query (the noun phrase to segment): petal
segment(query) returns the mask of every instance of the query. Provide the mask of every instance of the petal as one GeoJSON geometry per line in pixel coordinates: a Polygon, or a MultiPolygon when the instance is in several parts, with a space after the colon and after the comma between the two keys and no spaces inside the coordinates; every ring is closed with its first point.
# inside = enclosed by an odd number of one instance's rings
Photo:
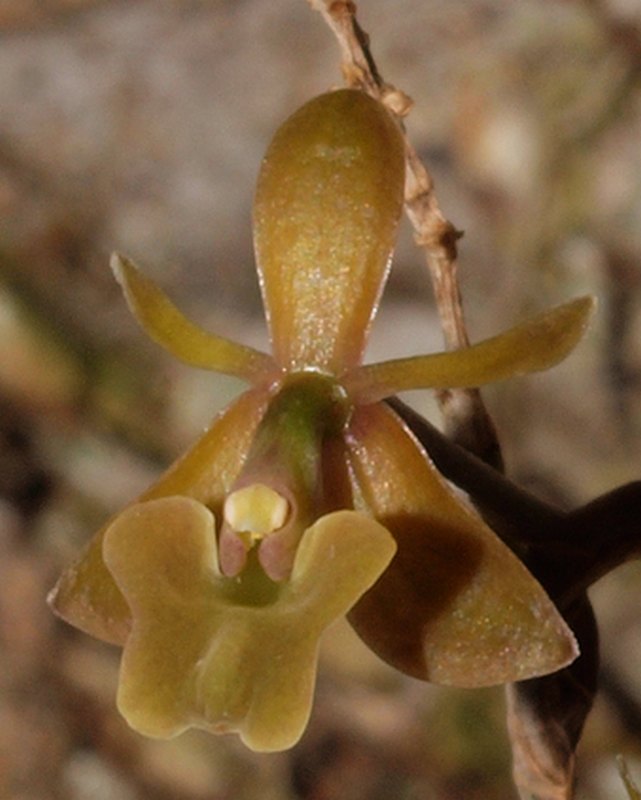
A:
{"type": "MultiPolygon", "coordinates": [[[[174,463],[158,482],[143,494],[143,500],[177,494],[193,497],[217,511],[241,468],[255,431],[264,413],[268,398],[267,391],[251,389],[240,397],[214,421],[211,427],[181,459],[174,463]]],[[[131,619],[128,607],[103,561],[102,547],[105,527],[93,537],[81,557],[65,571],[50,595],[49,601],[56,613],[68,622],[95,637],[111,642],[122,644],[129,632],[131,619]]]]}
{"type": "Polygon", "coordinates": [[[302,733],[310,713],[315,679],[318,639],[325,627],[346,610],[371,586],[394,554],[395,546],[390,534],[372,519],[352,512],[339,512],[323,518],[306,533],[293,570],[292,581],[269,604],[240,605],[235,594],[236,580],[222,578],[218,569],[213,515],[202,505],[185,497],[167,497],[128,508],[105,532],[104,557],[131,608],[134,627],[124,647],[117,704],[131,726],[143,734],[161,737],[173,736],[192,725],[216,732],[238,732],[249,747],[261,751],[281,750],[294,745],[302,733]]]}
{"type": "Polygon", "coordinates": [[[471,687],[521,680],[556,670],[571,662],[577,655],[575,640],[547,595],[525,567],[443,480],[416,441],[392,411],[378,404],[356,410],[350,429],[351,455],[357,482],[367,506],[397,540],[398,552],[387,571],[351,612],[350,621],[364,641],[387,662],[413,676],[438,683],[471,687]]]}
{"type": "Polygon", "coordinates": [[[360,91],[342,90],[320,96],[303,106],[278,129],[264,160],[258,183],[254,212],[254,243],[265,304],[276,361],[290,371],[312,366],[332,372],[357,363],[362,356],[368,329],[386,278],[403,202],[404,174],[404,145],[398,128],[382,105],[360,91]]]}
{"type": "Polygon", "coordinates": [[[575,347],[585,332],[595,306],[595,298],[583,297],[535,317],[503,333],[472,346],[451,352],[397,359],[375,364],[358,367],[348,373],[341,381],[356,403],[373,402],[405,390],[427,388],[475,387],[526,373],[548,369],[564,359],[575,347]]]}
{"type": "Polygon", "coordinates": [[[254,382],[275,370],[273,359],[266,354],[222,337],[206,332],[185,318],[164,293],[148,278],[141,273],[132,261],[114,252],[110,262],[117,280],[122,288],[132,313],[149,336],[173,355],[184,362],[193,366],[235,376],[250,382],[254,382]]]}

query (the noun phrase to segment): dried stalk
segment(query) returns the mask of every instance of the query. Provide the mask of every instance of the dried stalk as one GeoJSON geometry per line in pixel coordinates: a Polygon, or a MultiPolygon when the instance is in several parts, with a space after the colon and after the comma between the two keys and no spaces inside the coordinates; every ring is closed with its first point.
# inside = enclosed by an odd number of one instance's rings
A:
{"type": "MultiPolygon", "coordinates": [[[[408,96],[382,79],[369,48],[369,38],[356,20],[356,5],[348,0],[308,0],[312,8],[319,12],[335,35],[341,50],[343,78],[348,86],[361,89],[382,102],[397,120],[405,138],[406,162],[405,211],[414,229],[416,243],[423,249],[433,286],[446,347],[452,350],[470,345],[465,323],[457,273],[457,241],[462,234],[442,213],[436,197],[432,178],[405,134],[403,119],[410,111],[413,102],[408,96]]],[[[498,469],[503,467],[496,430],[477,389],[472,388],[439,391],[439,401],[448,436],[498,469]]]]}
{"type": "MultiPolygon", "coordinates": [[[[571,667],[547,677],[508,686],[508,725],[514,758],[514,778],[521,797],[539,800],[569,800],[573,796],[574,751],[595,693],[598,652],[595,623],[587,599],[583,593],[573,606],[566,608],[568,615],[577,619],[583,654],[571,667]]],[[[411,99],[382,79],[369,49],[368,38],[356,20],[356,6],[349,0],[307,0],[321,14],[337,38],[342,53],[342,72],[347,85],[362,89],[385,104],[398,121],[406,141],[406,165],[405,210],[414,230],[416,242],[424,251],[432,282],[447,349],[458,349],[469,345],[457,275],[457,241],[461,234],[444,216],[437,201],[432,178],[405,135],[403,118],[411,109],[411,99]]],[[[495,468],[502,469],[502,461],[495,429],[477,389],[441,391],[439,400],[449,438],[495,468]]],[[[519,533],[521,516],[514,530],[519,533]]]]}

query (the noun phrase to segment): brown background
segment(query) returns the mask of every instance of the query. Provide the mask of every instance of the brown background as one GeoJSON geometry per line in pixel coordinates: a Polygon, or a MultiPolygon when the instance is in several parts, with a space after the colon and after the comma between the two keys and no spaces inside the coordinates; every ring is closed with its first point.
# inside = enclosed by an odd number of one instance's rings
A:
{"type": "MultiPolygon", "coordinates": [[[[438,689],[399,676],[368,654],[346,627],[326,636],[314,715],[303,742],[290,753],[257,757],[233,741],[193,733],[163,744],[132,735],[113,710],[118,654],[54,622],[43,601],[59,570],[107,515],[135,496],[237,391],[240,383],[183,368],[144,339],[129,316],[107,266],[110,251],[117,248],[137,259],[194,319],[233,338],[266,347],[252,260],[250,216],[254,181],[261,156],[276,126],[304,100],[340,82],[337,44],[305,0],[0,0],[0,791],[0,800],[90,799],[271,800],[506,798],[511,795],[501,689],[467,692],[438,689]]],[[[494,334],[530,313],[586,292],[599,296],[599,315],[585,341],[567,362],[547,374],[492,387],[485,393],[502,437],[511,475],[541,495],[570,507],[641,474],[641,11],[637,1],[363,0],[359,12],[382,73],[416,100],[408,125],[410,136],[436,177],[441,207],[466,234],[461,246],[462,282],[472,339],[494,334]]],[[[604,684],[579,752],[580,799],[624,798],[614,758],[621,751],[641,782],[641,637],[639,564],[632,564],[604,580],[593,592],[603,636],[604,684]]],[[[370,352],[371,358],[439,349],[440,335],[427,277],[406,225],[370,352]]],[[[433,400],[424,392],[410,399],[438,423],[433,400]]]]}

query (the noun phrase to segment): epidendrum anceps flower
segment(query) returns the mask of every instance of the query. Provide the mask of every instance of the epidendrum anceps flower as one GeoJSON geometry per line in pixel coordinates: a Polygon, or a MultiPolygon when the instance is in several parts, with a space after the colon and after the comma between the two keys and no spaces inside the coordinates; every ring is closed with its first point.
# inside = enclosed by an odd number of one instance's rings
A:
{"type": "Polygon", "coordinates": [[[62,576],[50,599],[58,615],[93,635],[124,646],[118,697],[119,708],[134,728],[152,736],[172,736],[190,726],[237,733],[254,750],[278,750],[294,744],[303,731],[311,707],[319,636],[332,620],[346,613],[357,633],[383,659],[409,675],[446,684],[476,686],[519,680],[557,670],[577,656],[575,640],[538,582],[441,476],[405,424],[381,399],[410,388],[474,386],[554,365],[574,347],[587,323],[592,301],[579,299],[463,351],[399,359],[372,365],[361,365],[369,328],[386,278],[403,203],[404,145],[397,127],[383,107],[360,91],[342,90],[311,100],[280,127],[262,163],[253,213],[257,265],[273,349],[271,356],[206,332],[188,322],[162,292],[125,259],[115,255],[113,266],[133,312],[151,337],[188,364],[242,377],[251,387],[217,417],[208,432],[141,497],[95,536],[84,554],[62,576]]]}

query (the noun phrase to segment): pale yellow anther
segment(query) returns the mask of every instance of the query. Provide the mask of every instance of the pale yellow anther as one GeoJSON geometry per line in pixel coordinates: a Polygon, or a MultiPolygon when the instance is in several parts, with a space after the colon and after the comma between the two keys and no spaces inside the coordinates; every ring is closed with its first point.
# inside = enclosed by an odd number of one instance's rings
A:
{"type": "Polygon", "coordinates": [[[223,511],[225,521],[236,533],[248,535],[247,545],[250,546],[267,535],[280,529],[285,523],[289,510],[289,503],[284,497],[271,488],[263,484],[254,484],[234,491],[226,498],[223,511]]]}

